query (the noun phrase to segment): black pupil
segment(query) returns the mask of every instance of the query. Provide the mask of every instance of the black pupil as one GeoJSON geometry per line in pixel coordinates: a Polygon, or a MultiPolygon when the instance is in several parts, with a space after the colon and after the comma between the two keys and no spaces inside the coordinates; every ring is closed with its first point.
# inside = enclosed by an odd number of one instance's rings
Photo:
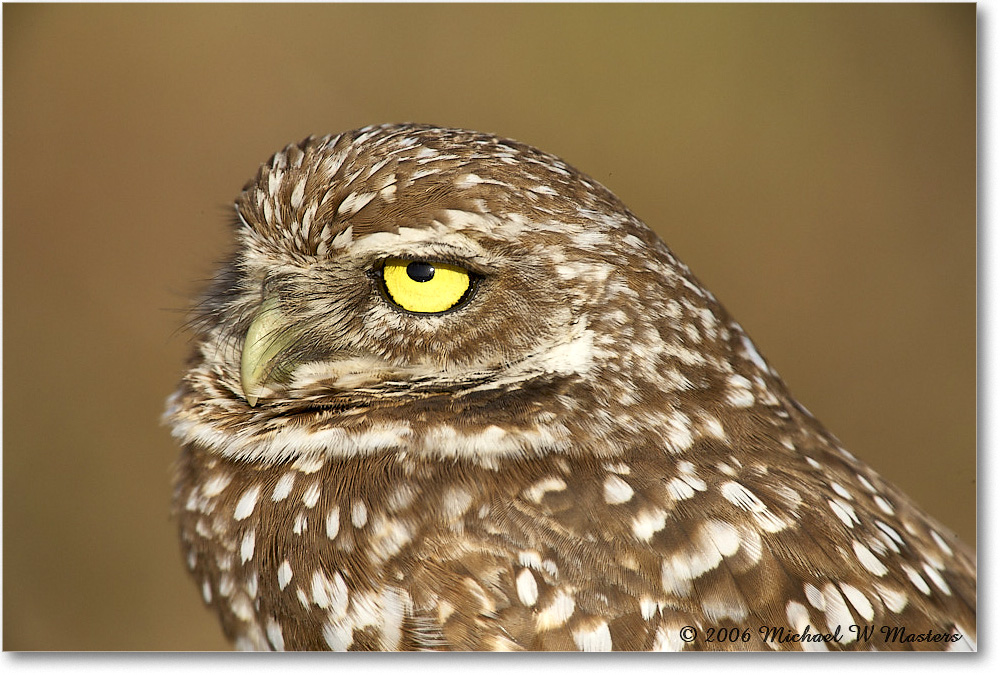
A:
{"type": "Polygon", "coordinates": [[[412,262],[407,265],[407,273],[410,278],[417,282],[425,282],[429,281],[434,277],[435,269],[431,264],[424,262],[412,262]]]}

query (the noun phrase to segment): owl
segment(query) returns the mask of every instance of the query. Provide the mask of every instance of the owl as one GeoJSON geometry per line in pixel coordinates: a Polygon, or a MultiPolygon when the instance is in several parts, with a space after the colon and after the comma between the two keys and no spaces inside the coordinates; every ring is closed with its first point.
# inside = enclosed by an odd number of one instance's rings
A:
{"type": "Polygon", "coordinates": [[[183,448],[175,477],[174,510],[187,567],[236,648],[271,650],[966,650],[976,648],[975,554],[901,492],[846,450],[792,395],[743,329],[655,234],[606,188],[556,157],[515,141],[470,131],[404,124],[377,126],[289,145],[265,163],[236,200],[235,251],[194,311],[194,349],[179,388],[169,400],[165,420],[183,448]]]}

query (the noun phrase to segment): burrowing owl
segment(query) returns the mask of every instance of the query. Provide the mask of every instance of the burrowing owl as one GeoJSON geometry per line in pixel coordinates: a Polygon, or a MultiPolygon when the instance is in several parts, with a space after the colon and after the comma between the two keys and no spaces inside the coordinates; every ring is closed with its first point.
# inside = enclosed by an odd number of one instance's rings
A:
{"type": "Polygon", "coordinates": [[[608,190],[550,154],[487,134],[415,125],[390,125],[306,140],[275,154],[236,201],[236,251],[196,310],[196,349],[165,417],[184,448],[177,473],[175,507],[187,564],[227,635],[242,649],[676,650],[683,649],[969,649],[975,644],[974,555],[898,490],[850,454],[795,400],[740,326],[659,239],[608,190]]]}

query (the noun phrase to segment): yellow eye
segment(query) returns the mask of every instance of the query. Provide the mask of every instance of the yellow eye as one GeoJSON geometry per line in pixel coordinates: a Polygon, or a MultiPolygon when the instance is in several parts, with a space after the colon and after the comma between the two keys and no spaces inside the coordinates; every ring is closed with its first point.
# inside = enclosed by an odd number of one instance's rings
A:
{"type": "Polygon", "coordinates": [[[385,288],[392,301],[405,310],[417,313],[438,313],[451,309],[466,297],[471,287],[471,279],[468,271],[460,267],[442,263],[400,259],[390,259],[385,262],[382,272],[385,288]]]}

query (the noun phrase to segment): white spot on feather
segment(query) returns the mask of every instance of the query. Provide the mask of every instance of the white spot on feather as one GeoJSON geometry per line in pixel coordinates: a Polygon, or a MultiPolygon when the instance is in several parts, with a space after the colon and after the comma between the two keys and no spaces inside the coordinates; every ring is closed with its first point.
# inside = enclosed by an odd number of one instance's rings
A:
{"type": "Polygon", "coordinates": [[[403,622],[408,610],[412,605],[408,596],[403,590],[389,587],[382,592],[379,604],[382,611],[377,619],[382,637],[382,650],[397,650],[403,637],[403,622]]]}
{"type": "Polygon", "coordinates": [[[669,629],[665,626],[661,626],[657,629],[652,650],[659,652],[678,652],[684,650],[687,644],[680,636],[680,629],[673,627],[669,629]]]}
{"type": "Polygon", "coordinates": [[[313,603],[322,609],[328,609],[330,618],[334,620],[342,619],[346,614],[348,603],[348,589],[339,572],[335,572],[332,581],[320,570],[316,570],[313,575],[311,587],[313,603]]]}
{"type": "Polygon", "coordinates": [[[908,597],[906,593],[899,590],[876,584],[875,588],[887,608],[894,613],[898,614],[902,612],[908,604],[908,597]]]}
{"type": "Polygon", "coordinates": [[[372,192],[353,192],[345,198],[338,207],[337,212],[338,215],[354,215],[370,202],[377,194],[372,192]]]}
{"type": "Polygon", "coordinates": [[[324,640],[331,650],[336,651],[345,651],[350,647],[353,642],[353,628],[350,624],[340,623],[325,623],[322,632],[324,640]]]}
{"type": "Polygon", "coordinates": [[[550,630],[562,626],[572,615],[575,609],[575,601],[572,594],[568,593],[565,589],[558,589],[551,602],[545,609],[538,613],[536,620],[536,630],[541,631],[550,630]]]}
{"type": "Polygon", "coordinates": [[[303,200],[306,180],[306,176],[303,176],[296,184],[294,187],[290,197],[290,203],[293,209],[298,209],[301,207],[303,200]]]}
{"type": "Polygon", "coordinates": [[[526,551],[520,551],[518,555],[519,565],[540,571],[542,570],[542,562],[539,553],[533,550],[528,550],[526,551]]]}
{"type": "Polygon", "coordinates": [[[666,488],[668,494],[674,499],[680,501],[693,497],[696,491],[686,482],[680,478],[673,478],[667,483],[666,488]]]}
{"type": "Polygon", "coordinates": [[[873,498],[878,507],[885,513],[888,515],[894,515],[894,510],[891,504],[885,499],[879,495],[875,495],[873,498]]]}
{"type": "Polygon", "coordinates": [[[677,413],[667,418],[667,427],[665,431],[667,441],[669,441],[669,450],[674,453],[679,453],[689,449],[694,443],[690,418],[681,413],[677,413]]]}
{"type": "Polygon", "coordinates": [[[806,583],[803,588],[806,598],[813,607],[821,611],[825,611],[826,603],[824,595],[814,586],[812,584],[806,583]]]}
{"type": "Polygon", "coordinates": [[[860,542],[855,540],[852,544],[855,555],[861,563],[868,571],[877,576],[884,576],[888,571],[884,564],[872,553],[870,549],[860,542]]]}
{"type": "Polygon", "coordinates": [[[810,625],[809,610],[805,606],[798,602],[793,600],[786,603],[786,617],[791,627],[798,633],[804,632],[805,628],[810,625]]]}
{"type": "Polygon", "coordinates": [[[530,569],[524,568],[518,575],[516,581],[516,586],[519,600],[526,606],[530,607],[535,605],[538,595],[537,583],[530,569]]]}
{"type": "Polygon", "coordinates": [[[230,600],[229,605],[235,616],[242,621],[246,623],[253,621],[254,617],[253,607],[249,599],[246,595],[240,594],[230,600]]]}
{"type": "Polygon", "coordinates": [[[661,531],[665,526],[667,513],[660,509],[655,508],[641,511],[632,521],[632,529],[635,536],[642,541],[649,541],[655,533],[661,531]]]}
{"type": "Polygon", "coordinates": [[[900,551],[900,546],[904,544],[903,540],[896,530],[887,524],[877,519],[875,522],[880,531],[882,539],[894,552],[899,553],[900,551]]]}
{"type": "Polygon", "coordinates": [[[604,651],[612,651],[612,640],[607,622],[601,621],[596,626],[590,630],[579,629],[572,632],[573,639],[578,649],[585,652],[604,651]]]}
{"type": "Polygon", "coordinates": [[[229,597],[233,592],[235,588],[235,582],[232,576],[226,572],[220,575],[218,586],[219,594],[224,597],[229,597]]]}
{"type": "Polygon", "coordinates": [[[849,528],[853,528],[855,522],[860,522],[851,506],[840,500],[834,499],[830,499],[828,504],[835,515],[849,528]]]}
{"type": "Polygon", "coordinates": [[[747,527],[740,530],[740,545],[747,559],[750,564],[756,564],[762,558],[764,546],[761,538],[757,530],[751,527],[747,527]]]}
{"type": "Polygon", "coordinates": [[[442,499],[441,506],[443,514],[447,519],[452,520],[457,519],[463,516],[469,508],[473,499],[472,495],[464,489],[456,486],[452,486],[445,491],[442,499]]]}
{"type": "Polygon", "coordinates": [[[828,583],[824,588],[824,597],[826,601],[825,616],[828,629],[832,634],[839,625],[844,645],[856,640],[857,635],[848,629],[854,622],[853,618],[842,595],[832,583],[828,583]]]}
{"type": "Polygon", "coordinates": [[[718,549],[719,553],[726,557],[734,555],[740,547],[740,539],[738,529],[731,524],[715,519],[709,520],[702,524],[699,533],[702,542],[710,541],[718,549]]]}
{"type": "Polygon", "coordinates": [[[273,618],[269,617],[266,622],[265,627],[267,638],[272,648],[276,651],[284,651],[284,641],[281,627],[273,618]]]}
{"type": "Polygon", "coordinates": [[[764,372],[768,372],[769,370],[766,363],[755,346],[745,334],[741,334],[741,340],[743,347],[745,356],[764,372]]]}
{"type": "Polygon", "coordinates": [[[706,414],[701,418],[705,433],[720,440],[726,440],[726,433],[720,421],[716,417],[706,414]]]}
{"type": "Polygon", "coordinates": [[[757,513],[764,511],[767,507],[753,492],[738,482],[732,481],[727,481],[720,486],[720,491],[723,497],[728,501],[746,511],[757,513]]]}
{"type": "Polygon", "coordinates": [[[360,529],[367,523],[368,515],[367,508],[364,502],[359,500],[352,505],[351,514],[351,519],[352,523],[355,527],[360,529]]]}
{"type": "Polygon", "coordinates": [[[340,530],[340,511],[339,506],[334,506],[328,513],[325,520],[325,526],[327,537],[330,539],[335,539],[340,530]]]}
{"type": "Polygon", "coordinates": [[[923,567],[924,571],[936,586],[946,595],[951,595],[952,593],[950,588],[938,571],[924,562],[923,567]]]}
{"type": "Polygon", "coordinates": [[[281,477],[277,482],[273,491],[271,499],[275,502],[279,502],[288,497],[294,484],[295,474],[291,472],[288,472],[281,476],[281,477]]]}
{"type": "Polygon", "coordinates": [[[284,590],[292,578],[293,574],[288,560],[286,559],[281,564],[277,572],[277,578],[280,590],[284,590]]]}
{"type": "Polygon", "coordinates": [[[302,456],[291,466],[301,473],[310,474],[318,471],[324,466],[324,459],[321,457],[312,457],[302,456]]]}
{"type": "Polygon", "coordinates": [[[524,490],[523,494],[530,500],[536,503],[540,503],[546,492],[553,491],[560,491],[566,489],[566,483],[560,478],[556,476],[551,476],[541,480],[524,490]]]}
{"type": "Polygon", "coordinates": [[[727,401],[735,407],[749,407],[753,405],[755,401],[751,383],[745,377],[738,375],[732,375],[729,379],[730,388],[727,394],[727,401]]]}
{"type": "Polygon", "coordinates": [[[615,473],[622,475],[629,475],[631,471],[630,467],[624,463],[606,463],[602,465],[604,469],[610,472],[615,473]]]}
{"type": "Polygon", "coordinates": [[[248,562],[253,556],[255,545],[255,530],[250,530],[243,537],[240,550],[241,560],[244,563],[248,562]]]}
{"type": "Polygon", "coordinates": [[[616,475],[609,475],[604,482],[604,499],[607,504],[619,504],[627,502],[632,499],[634,492],[633,488],[625,481],[616,475]]]}
{"type": "Polygon", "coordinates": [[[409,524],[401,520],[379,518],[380,527],[373,535],[371,542],[371,548],[370,557],[374,560],[379,560],[383,561],[395,555],[407,544],[412,540],[413,530],[409,524]]]}
{"type": "Polygon", "coordinates": [[[953,552],[949,545],[945,541],[935,530],[930,530],[931,537],[942,551],[946,553],[947,555],[952,556],[953,552]]]}
{"type": "Polygon", "coordinates": [[[833,482],[830,485],[833,490],[840,496],[844,498],[844,499],[853,500],[853,496],[842,486],[839,483],[833,482]]]}
{"type": "Polygon", "coordinates": [[[867,597],[859,590],[853,586],[841,582],[840,588],[844,595],[850,602],[859,615],[866,620],[871,621],[874,617],[874,609],[867,597]]]}
{"type": "Polygon", "coordinates": [[[260,486],[253,486],[244,492],[237,503],[233,513],[236,520],[243,520],[252,514],[256,505],[260,490],[260,486]]]}
{"type": "Polygon", "coordinates": [[[875,487],[861,474],[856,474],[857,479],[862,485],[865,489],[872,493],[876,493],[877,491],[875,487]]]}
{"type": "Polygon", "coordinates": [[[203,484],[201,490],[203,495],[210,498],[218,495],[227,487],[231,480],[231,476],[227,474],[224,473],[215,475],[203,484]]]}
{"type": "Polygon", "coordinates": [[[716,568],[722,561],[724,556],[730,556],[736,553],[740,544],[738,530],[730,524],[714,519],[703,523],[693,537],[691,545],[663,561],[661,574],[663,587],[669,593],[678,593],[685,596],[690,588],[689,582],[716,568]]]}
{"type": "Polygon", "coordinates": [[[318,501],[321,493],[318,482],[314,482],[307,488],[302,497],[302,501],[307,508],[313,508],[318,501]]]}

